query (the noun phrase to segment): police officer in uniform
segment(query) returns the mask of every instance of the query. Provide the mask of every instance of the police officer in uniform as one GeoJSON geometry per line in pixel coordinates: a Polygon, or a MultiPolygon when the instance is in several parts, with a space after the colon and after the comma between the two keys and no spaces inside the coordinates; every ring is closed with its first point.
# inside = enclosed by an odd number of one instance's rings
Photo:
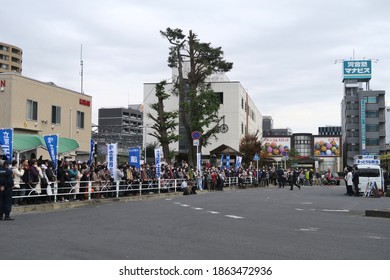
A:
{"type": "Polygon", "coordinates": [[[12,206],[12,196],[13,180],[12,171],[9,167],[9,161],[6,160],[0,168],[0,220],[14,220],[14,219],[10,217],[10,214],[12,206]]]}

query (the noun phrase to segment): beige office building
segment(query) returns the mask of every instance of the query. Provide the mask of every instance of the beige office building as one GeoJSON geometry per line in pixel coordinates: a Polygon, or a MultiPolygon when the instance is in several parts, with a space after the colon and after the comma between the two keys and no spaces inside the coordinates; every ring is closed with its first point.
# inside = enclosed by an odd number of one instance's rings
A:
{"type": "Polygon", "coordinates": [[[15,46],[1,42],[0,43],[0,73],[9,72],[13,72],[21,74],[22,72],[22,53],[23,55],[22,49],[19,48],[15,46]]]}
{"type": "MultiPolygon", "coordinates": [[[[13,128],[15,134],[30,134],[45,135],[58,134],[60,138],[68,138],[76,140],[79,144],[79,148],[75,151],[68,155],[79,160],[87,160],[89,155],[91,134],[91,125],[92,97],[84,94],[59,87],[52,83],[46,83],[22,76],[16,73],[0,73],[0,128],[13,128]]],[[[47,151],[41,151],[37,150],[37,156],[41,153],[44,158],[48,158],[47,151]]]]}

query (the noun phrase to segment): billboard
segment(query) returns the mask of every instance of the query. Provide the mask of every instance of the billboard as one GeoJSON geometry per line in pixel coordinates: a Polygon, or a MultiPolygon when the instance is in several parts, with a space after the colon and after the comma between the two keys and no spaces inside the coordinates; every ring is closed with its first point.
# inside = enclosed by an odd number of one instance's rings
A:
{"type": "Polygon", "coordinates": [[[291,138],[289,137],[265,137],[267,138],[262,138],[261,147],[262,145],[262,152],[267,153],[268,156],[273,156],[271,157],[278,156],[287,156],[289,151],[291,147],[291,138]]]}
{"type": "Polygon", "coordinates": [[[362,79],[364,80],[371,79],[372,72],[371,65],[371,60],[352,60],[350,61],[344,61],[343,66],[343,75],[344,79],[362,79]]]}
{"type": "Polygon", "coordinates": [[[314,137],[314,156],[319,157],[339,157],[341,156],[340,137],[325,137],[321,136],[323,137],[314,137]]]}

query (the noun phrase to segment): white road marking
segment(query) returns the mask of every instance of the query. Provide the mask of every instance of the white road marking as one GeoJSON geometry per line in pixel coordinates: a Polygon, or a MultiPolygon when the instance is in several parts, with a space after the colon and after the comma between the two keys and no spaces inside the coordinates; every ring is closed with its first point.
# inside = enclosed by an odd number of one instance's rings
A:
{"type": "Polygon", "coordinates": [[[180,205],[182,203],[178,202],[174,202],[174,204],[180,205]]]}
{"type": "Polygon", "coordinates": [[[186,204],[182,204],[180,206],[184,207],[188,207],[190,206],[186,204]]]}
{"type": "Polygon", "coordinates": [[[192,207],[192,209],[197,210],[203,210],[203,208],[196,207],[192,207]]]}
{"type": "Polygon", "coordinates": [[[310,205],[314,203],[310,202],[302,202],[301,204],[306,205],[310,205]]]}
{"type": "Polygon", "coordinates": [[[296,208],[295,209],[295,210],[300,211],[304,211],[304,209],[296,208]]]}
{"type": "Polygon", "coordinates": [[[232,215],[225,215],[225,217],[227,217],[237,219],[243,219],[243,217],[232,215]]]}
{"type": "Polygon", "coordinates": [[[213,211],[207,211],[208,213],[215,214],[221,214],[219,212],[213,211]]]}
{"type": "Polygon", "coordinates": [[[322,211],[327,212],[349,212],[349,210],[343,209],[339,210],[341,209],[337,210],[339,209],[322,209],[322,211]]]}
{"type": "Polygon", "coordinates": [[[301,231],[307,231],[314,232],[318,231],[319,228],[314,228],[310,227],[308,228],[302,228],[298,230],[301,231]]]}

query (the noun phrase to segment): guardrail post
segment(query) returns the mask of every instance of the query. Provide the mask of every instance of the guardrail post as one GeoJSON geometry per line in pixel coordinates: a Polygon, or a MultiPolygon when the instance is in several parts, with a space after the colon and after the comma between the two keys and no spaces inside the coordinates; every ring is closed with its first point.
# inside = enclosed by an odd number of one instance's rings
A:
{"type": "Polygon", "coordinates": [[[139,185],[139,194],[141,197],[142,193],[142,180],[140,180],[139,185]]]}
{"type": "Polygon", "coordinates": [[[90,180],[88,183],[88,200],[91,200],[92,184],[92,183],[90,180]]]}
{"type": "Polygon", "coordinates": [[[158,192],[160,195],[161,191],[161,180],[162,179],[158,178],[158,192]]]}
{"type": "Polygon", "coordinates": [[[56,182],[54,182],[54,189],[53,187],[54,191],[53,189],[54,197],[54,202],[57,202],[58,186],[58,183],[56,182]]]}
{"type": "Polygon", "coordinates": [[[116,181],[115,184],[116,182],[116,198],[120,197],[119,196],[119,191],[120,181],[116,181]]]}

